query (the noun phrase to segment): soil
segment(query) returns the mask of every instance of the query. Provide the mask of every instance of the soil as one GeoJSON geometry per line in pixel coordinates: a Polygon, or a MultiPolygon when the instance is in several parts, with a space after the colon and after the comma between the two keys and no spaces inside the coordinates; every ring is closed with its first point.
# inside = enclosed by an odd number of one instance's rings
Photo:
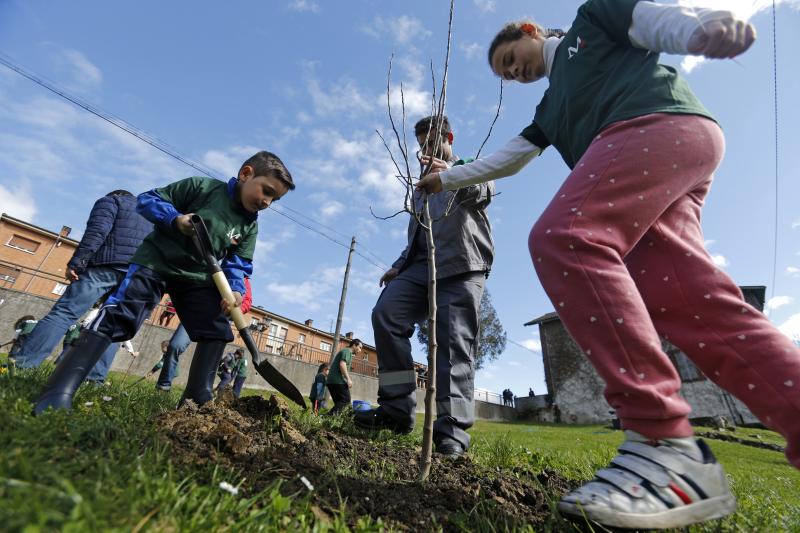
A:
{"type": "Polygon", "coordinates": [[[229,395],[199,408],[191,404],[179,410],[162,415],[156,422],[160,434],[170,442],[173,456],[178,464],[219,464],[239,469],[246,480],[241,488],[247,494],[273,485],[277,479],[283,480],[281,491],[285,494],[309,494],[314,512],[318,519],[326,521],[346,503],[348,520],[354,525],[359,517],[381,518],[391,528],[403,530],[470,530],[474,520],[492,524],[498,531],[526,524],[535,527],[550,519],[552,499],[574,488],[576,483],[562,478],[552,471],[492,471],[474,463],[467,457],[451,460],[434,455],[430,479],[425,482],[417,482],[419,448],[387,441],[372,441],[368,435],[351,435],[322,429],[305,436],[291,424],[287,405],[277,397],[250,396],[238,400],[229,395]],[[303,477],[314,487],[311,491],[300,478],[303,477]]]}

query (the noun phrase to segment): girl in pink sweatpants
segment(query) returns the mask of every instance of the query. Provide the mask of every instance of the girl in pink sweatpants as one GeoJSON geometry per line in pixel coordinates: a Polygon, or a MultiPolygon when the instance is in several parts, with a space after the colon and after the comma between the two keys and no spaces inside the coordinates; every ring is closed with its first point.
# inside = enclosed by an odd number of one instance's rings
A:
{"type": "Polygon", "coordinates": [[[736,507],[723,470],[703,441],[694,439],[688,416],[691,408],[679,394],[680,378],[661,346],[660,335],[683,350],[709,378],[741,399],[764,423],[787,438],[786,454],[792,464],[800,468],[800,350],[756,309],[745,303],[736,284],[716,267],[704,246],[699,214],[725,149],[721,128],[673,69],[658,64],[658,52],[697,53],[714,58],[732,57],[745,51],[756,37],[753,27],[726,12],[683,8],[633,0],[591,0],[582,5],[568,33],[545,30],[528,21],[509,24],[495,37],[487,55],[493,72],[506,79],[529,83],[546,76],[551,84],[537,108],[533,123],[498,152],[473,163],[424,177],[417,186],[433,193],[514,174],[551,144],[558,150],[572,171],[531,231],[529,245],[537,275],[566,327],[606,383],[606,400],[615,408],[627,435],[618,456],[591,481],[562,499],[558,510],[569,516],[584,517],[608,526],[640,528],[679,527],[732,513],[736,507]]]}

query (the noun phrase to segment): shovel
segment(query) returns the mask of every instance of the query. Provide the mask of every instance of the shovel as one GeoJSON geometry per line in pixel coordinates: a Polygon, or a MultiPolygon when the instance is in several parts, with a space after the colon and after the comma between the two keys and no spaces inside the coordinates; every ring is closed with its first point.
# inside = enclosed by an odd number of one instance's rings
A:
{"type": "Polygon", "coordinates": [[[230,315],[241,337],[249,351],[256,371],[271,385],[278,391],[305,409],[306,407],[304,397],[291,381],[287,378],[267,360],[262,357],[249,333],[248,325],[239,307],[234,306],[235,299],[229,284],[216,259],[207,229],[202,218],[198,215],[192,215],[190,220],[194,230],[192,239],[198,251],[201,255],[218,290],[224,300],[230,304],[230,315]]]}

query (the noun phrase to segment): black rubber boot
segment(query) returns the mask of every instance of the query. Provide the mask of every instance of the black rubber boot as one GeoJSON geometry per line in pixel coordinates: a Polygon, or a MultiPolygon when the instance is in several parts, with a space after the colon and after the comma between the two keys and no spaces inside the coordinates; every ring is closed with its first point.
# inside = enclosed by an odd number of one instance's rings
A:
{"type": "Polygon", "coordinates": [[[200,341],[196,346],[187,381],[186,387],[179,403],[179,407],[187,400],[191,400],[199,406],[213,399],[212,389],[215,376],[223,355],[227,341],[200,341]]]}
{"type": "Polygon", "coordinates": [[[33,413],[39,415],[48,408],[71,410],[73,397],[78,388],[95,365],[112,341],[107,335],[91,330],[83,330],[74,344],[63,356],[48,380],[42,393],[36,402],[33,413]]]}

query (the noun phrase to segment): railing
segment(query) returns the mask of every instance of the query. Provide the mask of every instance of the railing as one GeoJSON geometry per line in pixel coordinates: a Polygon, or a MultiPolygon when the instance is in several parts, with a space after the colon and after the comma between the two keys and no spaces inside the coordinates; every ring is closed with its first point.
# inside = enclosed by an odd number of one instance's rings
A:
{"type": "Polygon", "coordinates": [[[475,389],[474,394],[474,400],[479,401],[501,405],[504,403],[501,395],[500,394],[483,389],[475,389]]]}

